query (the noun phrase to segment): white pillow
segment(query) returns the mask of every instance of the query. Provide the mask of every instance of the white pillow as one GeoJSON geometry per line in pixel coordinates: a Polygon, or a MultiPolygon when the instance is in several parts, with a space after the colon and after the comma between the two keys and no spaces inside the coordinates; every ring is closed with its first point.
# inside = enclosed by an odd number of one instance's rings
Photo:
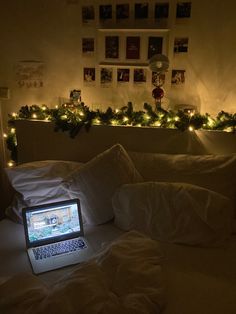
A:
{"type": "Polygon", "coordinates": [[[224,195],[232,201],[236,217],[236,154],[222,155],[199,155],[171,154],[145,153],[136,153],[132,152],[130,155],[137,169],[143,177],[145,181],[174,182],[184,182],[200,186],[224,195]]]}
{"type": "Polygon", "coordinates": [[[71,172],[81,166],[81,163],[71,161],[49,160],[38,161],[27,163],[11,168],[6,168],[5,170],[12,186],[18,193],[14,196],[12,204],[7,208],[6,213],[8,217],[15,221],[22,222],[21,212],[23,207],[36,205],[69,199],[70,197],[69,193],[62,188],[61,182],[71,172]]]}
{"type": "Polygon", "coordinates": [[[135,229],[150,235],[152,238],[167,242],[204,246],[216,246],[221,244],[230,236],[232,224],[232,216],[233,210],[229,199],[215,192],[196,186],[184,183],[144,182],[146,183],[123,185],[115,194],[113,198],[113,206],[115,217],[115,223],[120,229],[127,230],[135,229]]]}
{"type": "Polygon", "coordinates": [[[78,197],[81,201],[82,212],[85,216],[87,223],[95,225],[104,223],[110,220],[114,217],[111,199],[116,189],[123,184],[128,183],[134,183],[142,181],[142,178],[134,166],[129,156],[125,150],[120,144],[116,144],[107,150],[97,156],[85,164],[80,168],[67,177],[63,185],[66,190],[70,193],[71,197],[78,197]]]}

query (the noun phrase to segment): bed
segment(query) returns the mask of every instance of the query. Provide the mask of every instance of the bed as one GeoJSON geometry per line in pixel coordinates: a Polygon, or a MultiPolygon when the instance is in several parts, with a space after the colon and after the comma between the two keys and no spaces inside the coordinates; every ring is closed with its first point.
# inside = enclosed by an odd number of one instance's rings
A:
{"type": "MultiPolygon", "coordinates": [[[[157,250],[159,255],[158,263],[161,276],[154,277],[161,282],[156,287],[150,281],[150,290],[145,287],[148,297],[152,287],[159,291],[156,307],[147,305],[144,300],[134,299],[138,306],[122,308],[123,313],[135,313],[196,314],[236,313],[236,269],[236,237],[234,231],[234,211],[227,201],[230,197],[234,198],[234,180],[236,143],[234,134],[229,133],[201,131],[190,132],[153,128],[95,126],[88,132],[81,130],[78,136],[74,139],[69,138],[67,134],[54,132],[52,123],[29,121],[16,121],[18,148],[18,159],[20,164],[49,160],[61,160],[86,164],[95,157],[119,143],[124,148],[135,167],[145,180],[141,181],[135,177],[134,181],[124,183],[124,187],[116,192],[112,203],[116,214],[115,219],[109,216],[109,202],[107,212],[101,211],[102,216],[93,217],[89,211],[85,216],[85,234],[96,252],[104,257],[108,253],[98,253],[111,248],[114,243],[131,232],[131,237],[144,235],[146,241],[152,237],[150,244],[140,237],[140,244],[145,243],[158,246],[157,250]],[[185,219],[188,214],[188,223],[194,219],[193,213],[189,214],[189,206],[186,210],[185,216],[181,216],[180,223],[185,221],[186,225],[184,236],[177,225],[174,239],[167,222],[162,226],[153,225],[154,216],[149,216],[149,221],[145,221],[151,207],[145,208],[142,195],[157,204],[156,190],[168,195],[175,195],[178,181],[184,182],[180,188],[188,194],[179,194],[174,203],[180,202],[174,214],[176,220],[179,208],[185,203],[193,184],[201,185],[200,192],[195,190],[197,196],[201,193],[202,204],[209,202],[208,211],[203,212],[193,204],[200,218],[194,228],[189,230],[185,219]],[[211,232],[204,227],[199,235],[198,230],[202,225],[202,220],[210,224],[211,232]],[[202,177],[198,175],[199,171],[205,174],[202,191],[202,177]],[[214,184],[212,193],[205,192],[214,184]],[[214,170],[207,172],[213,162],[214,170]],[[137,211],[141,216],[135,221],[137,211]],[[137,230],[138,234],[132,234],[133,229],[137,230]],[[215,156],[209,162],[208,156],[215,156]],[[161,164],[161,171],[155,164],[161,164]],[[215,167],[218,171],[216,177],[214,171],[215,167]],[[139,224],[144,221],[145,228],[139,224]],[[223,198],[220,192],[225,191],[223,198]],[[193,236],[185,236],[192,232],[193,236]],[[166,182],[169,183],[166,191],[166,182]]],[[[31,269],[25,250],[23,226],[5,218],[0,224],[0,234],[2,240],[0,246],[0,271],[2,300],[11,295],[5,302],[0,303],[2,313],[20,313],[20,306],[17,312],[9,305],[19,303],[19,296],[12,290],[18,283],[21,278],[23,294],[26,282],[22,278],[23,274],[31,274],[31,269]]],[[[37,279],[37,289],[42,284],[52,289],[59,279],[61,284],[77,271],[77,265],[39,275],[37,279]]],[[[119,313],[120,303],[114,308],[93,308],[89,313],[119,313]]],[[[161,200],[161,208],[170,208],[171,202],[161,200]]],[[[169,219],[174,217],[166,215],[167,209],[156,218],[169,219]]],[[[88,309],[79,309],[77,313],[88,313],[88,309]]],[[[69,188],[73,190],[75,184],[79,183],[73,181],[69,188]]],[[[97,171],[97,163],[93,164],[92,171],[97,171]]],[[[67,306],[68,313],[76,313],[67,306]]],[[[40,287],[40,295],[45,287],[40,287]]],[[[30,275],[30,281],[36,280],[30,275]]],[[[154,257],[149,258],[151,264],[154,257]]],[[[103,169],[99,163],[99,170],[103,169]]],[[[127,168],[126,174],[131,169],[127,168]]],[[[37,313],[35,308],[32,312],[37,313]]]]}

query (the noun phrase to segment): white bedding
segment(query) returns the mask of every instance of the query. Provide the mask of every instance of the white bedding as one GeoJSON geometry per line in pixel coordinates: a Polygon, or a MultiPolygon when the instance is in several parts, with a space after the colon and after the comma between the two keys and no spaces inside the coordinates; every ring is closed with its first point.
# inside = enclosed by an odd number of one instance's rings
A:
{"type": "MultiPolygon", "coordinates": [[[[166,299],[166,306],[163,312],[165,314],[236,314],[236,237],[232,236],[227,246],[219,248],[202,248],[171,244],[165,244],[161,243],[161,248],[164,256],[163,267],[163,272],[167,282],[166,299]]],[[[2,279],[21,272],[31,272],[30,265],[25,251],[23,229],[22,225],[18,225],[8,220],[4,220],[0,222],[0,237],[7,240],[0,242],[0,278],[2,279]]],[[[104,244],[117,238],[122,232],[112,224],[106,224],[95,227],[86,227],[85,231],[89,240],[96,251],[104,244]]],[[[62,276],[75,269],[75,266],[58,270],[41,275],[38,277],[51,286],[62,276]]]]}

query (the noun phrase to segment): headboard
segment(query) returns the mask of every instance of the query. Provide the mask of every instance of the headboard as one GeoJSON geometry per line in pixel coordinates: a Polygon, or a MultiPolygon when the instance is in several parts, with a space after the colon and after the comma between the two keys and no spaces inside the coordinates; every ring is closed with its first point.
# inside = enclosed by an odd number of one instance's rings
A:
{"type": "Polygon", "coordinates": [[[83,128],[76,137],[72,139],[67,132],[55,132],[53,122],[49,122],[26,120],[16,120],[16,129],[18,148],[18,162],[20,163],[38,160],[54,159],[69,160],[75,160],[85,162],[106,149],[116,143],[121,143],[128,151],[178,154],[219,154],[236,153],[236,135],[232,133],[202,130],[192,132],[188,131],[183,132],[176,129],[170,129],[143,127],[119,126],[92,126],[88,132],[83,128]]]}

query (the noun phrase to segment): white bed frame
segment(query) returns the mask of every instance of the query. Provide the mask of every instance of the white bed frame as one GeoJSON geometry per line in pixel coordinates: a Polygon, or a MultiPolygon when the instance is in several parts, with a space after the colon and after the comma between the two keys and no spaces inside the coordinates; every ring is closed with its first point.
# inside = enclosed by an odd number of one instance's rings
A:
{"type": "Polygon", "coordinates": [[[18,163],[49,159],[74,160],[85,162],[114,144],[119,143],[123,145],[128,151],[177,154],[221,154],[236,153],[236,135],[231,133],[216,131],[180,131],[176,129],[169,129],[142,127],[120,126],[92,126],[88,133],[85,129],[81,129],[79,133],[74,139],[70,138],[68,132],[54,131],[54,126],[53,122],[49,122],[26,120],[18,120],[16,123],[16,130],[18,146],[18,163]]]}

